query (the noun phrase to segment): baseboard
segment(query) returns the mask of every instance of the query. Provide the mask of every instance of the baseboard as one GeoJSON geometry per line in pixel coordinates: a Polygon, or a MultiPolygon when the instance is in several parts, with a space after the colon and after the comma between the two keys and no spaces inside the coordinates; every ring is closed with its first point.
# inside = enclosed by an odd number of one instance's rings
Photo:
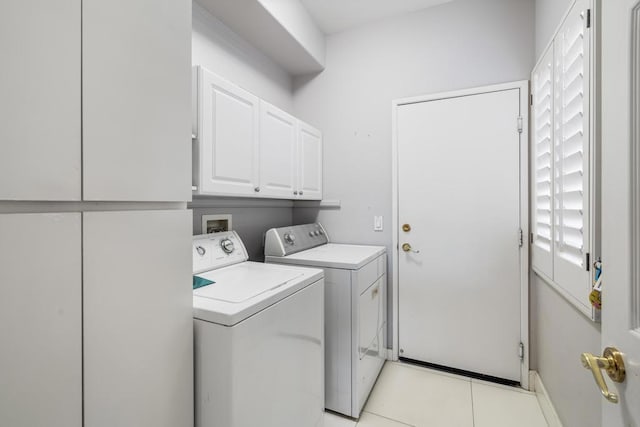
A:
{"type": "Polygon", "coordinates": [[[530,371],[530,377],[533,377],[533,381],[529,384],[533,386],[534,390],[544,416],[549,426],[550,427],[563,427],[561,422],[553,405],[540,376],[536,371],[530,371]]]}

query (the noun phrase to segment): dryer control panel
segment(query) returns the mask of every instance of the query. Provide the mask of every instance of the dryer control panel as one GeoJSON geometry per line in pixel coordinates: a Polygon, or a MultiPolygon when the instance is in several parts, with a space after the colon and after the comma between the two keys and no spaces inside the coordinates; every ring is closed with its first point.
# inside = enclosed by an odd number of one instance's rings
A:
{"type": "Polygon", "coordinates": [[[265,237],[265,256],[285,256],[328,243],[329,239],[325,229],[320,223],[313,223],[286,227],[274,228],[267,230],[265,237]]]}
{"type": "Polygon", "coordinates": [[[222,232],[193,236],[192,254],[193,260],[193,273],[195,274],[246,261],[248,260],[248,255],[246,249],[236,231],[228,231],[222,232]]]}

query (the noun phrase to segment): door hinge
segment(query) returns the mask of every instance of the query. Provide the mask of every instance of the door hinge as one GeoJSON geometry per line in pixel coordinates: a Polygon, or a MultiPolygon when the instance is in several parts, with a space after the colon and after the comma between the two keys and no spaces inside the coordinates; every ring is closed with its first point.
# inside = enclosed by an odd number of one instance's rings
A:
{"type": "Polygon", "coordinates": [[[524,349],[525,351],[524,345],[521,341],[519,344],[518,354],[521,361],[525,360],[524,359],[524,349]]]}
{"type": "Polygon", "coordinates": [[[519,229],[518,234],[518,239],[519,247],[523,247],[524,243],[523,230],[521,229],[519,229]]]}
{"type": "Polygon", "coordinates": [[[530,94],[530,106],[533,106],[533,94],[530,94]]]}
{"type": "Polygon", "coordinates": [[[517,128],[519,133],[522,133],[523,131],[523,118],[522,116],[518,116],[517,121],[517,128]]]}
{"type": "Polygon", "coordinates": [[[586,253],[586,271],[589,272],[590,270],[590,253],[586,253]]]}
{"type": "Polygon", "coordinates": [[[530,233],[530,244],[533,244],[534,242],[534,234],[532,233],[530,233]]]}
{"type": "Polygon", "coordinates": [[[590,28],[591,26],[591,9],[587,9],[586,14],[586,28],[590,28]]]}

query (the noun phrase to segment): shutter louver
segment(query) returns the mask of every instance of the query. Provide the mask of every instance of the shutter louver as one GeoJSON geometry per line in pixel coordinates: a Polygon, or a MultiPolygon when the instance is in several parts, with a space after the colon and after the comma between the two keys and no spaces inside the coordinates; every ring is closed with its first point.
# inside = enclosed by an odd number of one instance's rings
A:
{"type": "Polygon", "coordinates": [[[532,209],[532,226],[533,238],[532,257],[533,265],[546,275],[552,277],[552,264],[551,260],[552,248],[552,214],[553,184],[552,180],[553,160],[553,131],[552,127],[553,119],[553,49],[551,48],[543,57],[540,63],[533,72],[532,81],[533,101],[532,128],[532,158],[533,168],[532,209]]]}
{"type": "Polygon", "coordinates": [[[582,268],[584,261],[585,223],[584,219],[585,201],[585,182],[586,154],[588,118],[585,114],[585,48],[586,10],[576,16],[580,19],[574,19],[560,35],[557,52],[555,106],[556,119],[555,140],[555,210],[557,255],[582,268]]]}
{"type": "Polygon", "coordinates": [[[587,31],[588,1],[578,0],[567,18],[555,40],[554,49],[555,60],[554,79],[554,148],[554,280],[573,291],[575,295],[588,294],[588,274],[586,274],[586,254],[589,250],[589,146],[590,136],[589,85],[590,49],[587,31]]]}

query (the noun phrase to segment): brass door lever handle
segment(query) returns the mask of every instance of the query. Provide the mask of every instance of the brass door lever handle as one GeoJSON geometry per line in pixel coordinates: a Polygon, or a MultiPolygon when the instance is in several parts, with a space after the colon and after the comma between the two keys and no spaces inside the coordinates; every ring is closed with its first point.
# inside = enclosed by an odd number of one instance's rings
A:
{"type": "Polygon", "coordinates": [[[414,250],[409,243],[404,243],[402,246],[402,250],[406,252],[420,253],[419,252],[421,251],[417,250],[414,250]]]}
{"type": "Polygon", "coordinates": [[[581,361],[584,367],[591,370],[595,381],[599,387],[603,396],[609,401],[613,403],[619,403],[619,396],[609,391],[603,376],[601,370],[605,370],[610,378],[615,382],[622,383],[625,379],[625,369],[622,355],[615,347],[606,347],[603,353],[603,357],[599,357],[589,353],[583,353],[581,356],[581,361]]]}

